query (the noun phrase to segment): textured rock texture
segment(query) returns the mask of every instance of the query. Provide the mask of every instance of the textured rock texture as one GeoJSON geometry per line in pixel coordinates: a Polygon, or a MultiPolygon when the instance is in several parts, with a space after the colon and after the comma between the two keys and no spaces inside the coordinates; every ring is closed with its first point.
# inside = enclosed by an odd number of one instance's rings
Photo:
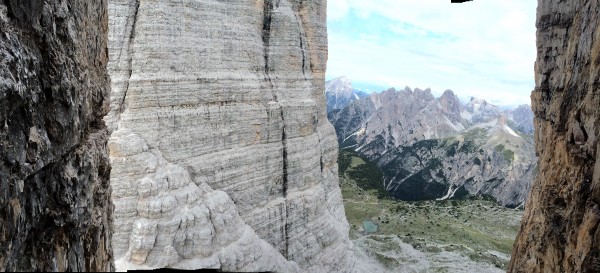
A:
{"type": "Polygon", "coordinates": [[[536,160],[532,136],[516,129],[534,125],[527,123],[527,114],[532,115],[528,106],[523,106],[513,111],[506,112],[483,100],[473,98],[463,106],[452,90],[446,90],[440,98],[434,98],[429,89],[425,90],[405,88],[402,92],[391,89],[381,93],[376,93],[350,103],[338,113],[328,115],[334,125],[341,148],[354,150],[377,164],[383,172],[385,189],[394,197],[401,200],[422,200],[460,198],[470,195],[489,195],[503,206],[514,207],[523,205],[531,186],[536,169],[536,160]]]}
{"type": "Polygon", "coordinates": [[[537,36],[536,87],[531,96],[535,115],[536,152],[539,156],[539,172],[527,203],[520,233],[514,246],[509,272],[600,272],[600,167],[598,143],[600,139],[600,42],[600,5],[598,1],[571,1],[549,0],[538,1],[537,18],[537,36]]]}
{"type": "Polygon", "coordinates": [[[68,0],[25,1],[19,0],[2,0],[0,6],[0,271],[107,271],[113,269],[111,239],[112,228],[109,178],[110,170],[107,146],[108,134],[102,118],[109,110],[109,80],[106,70],[108,60],[107,43],[107,1],[68,0]]]}
{"type": "Polygon", "coordinates": [[[114,0],[109,3],[110,32],[109,37],[109,69],[112,79],[111,112],[107,119],[113,132],[109,142],[112,167],[111,182],[115,207],[113,242],[117,269],[153,267],[194,268],[206,267],[240,271],[270,270],[292,272],[301,270],[309,272],[351,271],[354,261],[350,259],[351,247],[337,176],[337,146],[334,130],[326,118],[323,91],[327,49],[325,1],[274,0],[216,1],[152,1],[114,0]]]}

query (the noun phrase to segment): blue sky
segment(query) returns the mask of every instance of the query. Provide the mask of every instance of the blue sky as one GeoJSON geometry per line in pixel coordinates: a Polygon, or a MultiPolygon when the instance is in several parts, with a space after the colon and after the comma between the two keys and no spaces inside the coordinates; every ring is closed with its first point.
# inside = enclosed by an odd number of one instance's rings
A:
{"type": "Polygon", "coordinates": [[[530,104],[529,96],[534,87],[534,63],[536,55],[535,36],[535,17],[537,0],[476,0],[460,4],[451,4],[449,0],[328,0],[328,25],[329,51],[327,80],[344,74],[351,79],[355,87],[377,91],[391,87],[431,88],[434,95],[441,95],[445,89],[451,89],[465,101],[472,96],[485,99],[495,104],[530,104]]]}

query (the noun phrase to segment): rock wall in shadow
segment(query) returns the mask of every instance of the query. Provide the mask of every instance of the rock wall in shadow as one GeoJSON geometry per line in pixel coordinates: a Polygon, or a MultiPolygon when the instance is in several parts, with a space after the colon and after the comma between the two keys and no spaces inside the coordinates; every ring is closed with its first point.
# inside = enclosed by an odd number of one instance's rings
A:
{"type": "Polygon", "coordinates": [[[575,1],[548,0],[538,1],[537,18],[537,58],[535,68],[536,87],[531,96],[534,114],[536,151],[539,157],[539,172],[527,202],[521,229],[514,246],[509,272],[600,272],[600,167],[598,143],[600,139],[600,38],[600,7],[599,1],[575,1]]]}
{"type": "Polygon", "coordinates": [[[107,271],[113,269],[111,240],[112,228],[109,178],[110,172],[107,144],[108,134],[102,118],[109,110],[109,79],[106,68],[108,62],[107,43],[108,34],[107,1],[65,0],[2,0],[0,4],[0,271],[107,271]]]}

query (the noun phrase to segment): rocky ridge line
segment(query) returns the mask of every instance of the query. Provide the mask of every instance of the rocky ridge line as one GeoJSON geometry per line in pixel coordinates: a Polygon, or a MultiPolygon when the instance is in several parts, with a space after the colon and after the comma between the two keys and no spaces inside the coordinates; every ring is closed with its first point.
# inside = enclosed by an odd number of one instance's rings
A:
{"type": "Polygon", "coordinates": [[[493,198],[503,206],[518,207],[523,205],[536,171],[535,157],[531,135],[515,129],[531,127],[526,116],[532,112],[525,107],[506,112],[484,100],[473,98],[463,105],[453,91],[447,89],[438,99],[433,96],[430,89],[422,90],[417,88],[413,91],[408,87],[400,91],[392,89],[350,102],[345,108],[328,116],[335,127],[341,149],[351,149],[377,164],[384,173],[384,186],[391,196],[401,200],[427,200],[465,197],[469,195],[486,195],[493,198]]]}

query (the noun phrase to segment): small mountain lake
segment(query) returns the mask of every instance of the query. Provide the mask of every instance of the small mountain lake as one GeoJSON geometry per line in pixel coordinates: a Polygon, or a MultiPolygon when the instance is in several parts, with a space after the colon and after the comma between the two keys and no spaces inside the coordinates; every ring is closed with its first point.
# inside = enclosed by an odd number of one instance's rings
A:
{"type": "Polygon", "coordinates": [[[362,223],[363,228],[367,234],[373,233],[377,232],[378,228],[378,225],[373,222],[374,221],[368,220],[364,220],[362,223]]]}

